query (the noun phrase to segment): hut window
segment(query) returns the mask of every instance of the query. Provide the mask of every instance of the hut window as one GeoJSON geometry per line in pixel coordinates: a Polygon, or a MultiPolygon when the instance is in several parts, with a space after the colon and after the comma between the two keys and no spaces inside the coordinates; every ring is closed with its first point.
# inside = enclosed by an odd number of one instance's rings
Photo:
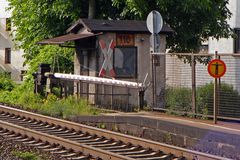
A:
{"type": "Polygon", "coordinates": [[[114,62],[114,68],[116,75],[116,77],[122,78],[126,77],[127,78],[135,78],[137,74],[137,48],[135,47],[116,47],[114,50],[114,54],[113,58],[114,62]]]}

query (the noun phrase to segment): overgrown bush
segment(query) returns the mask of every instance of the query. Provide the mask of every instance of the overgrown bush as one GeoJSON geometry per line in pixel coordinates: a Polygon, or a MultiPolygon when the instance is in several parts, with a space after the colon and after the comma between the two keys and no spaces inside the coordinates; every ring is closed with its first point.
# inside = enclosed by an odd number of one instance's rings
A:
{"type": "Polygon", "coordinates": [[[53,116],[67,118],[74,116],[85,115],[95,115],[99,113],[99,110],[95,108],[88,105],[86,100],[80,99],[82,100],[75,98],[77,97],[70,96],[65,99],[58,99],[55,95],[51,94],[49,94],[47,99],[44,102],[39,108],[39,110],[41,113],[53,116]]]}
{"type": "Polygon", "coordinates": [[[192,103],[191,96],[191,89],[187,88],[173,87],[169,87],[166,91],[165,97],[166,103],[166,108],[170,110],[181,111],[186,112],[190,112],[191,110],[192,103]]]}
{"type": "MultiPolygon", "coordinates": [[[[227,84],[223,83],[220,85],[219,96],[219,115],[222,116],[235,115],[235,116],[239,115],[240,111],[239,104],[240,106],[240,96],[238,92],[232,87],[234,86],[227,84]]],[[[191,112],[192,110],[192,96],[191,89],[189,88],[169,87],[166,91],[166,103],[166,108],[170,110],[176,111],[191,112]]],[[[196,101],[197,113],[200,114],[209,115],[213,114],[213,103],[214,85],[213,83],[209,83],[202,86],[198,87],[196,93],[196,101]]]]}
{"type": "MultiPolygon", "coordinates": [[[[223,83],[220,85],[219,96],[219,115],[224,116],[230,115],[234,115],[236,111],[237,112],[240,112],[240,109],[238,109],[240,104],[240,97],[238,91],[233,88],[233,86],[225,83],[223,83]]],[[[213,106],[214,98],[213,100],[214,90],[214,84],[212,83],[210,83],[205,85],[197,88],[197,104],[198,112],[200,113],[204,113],[204,111],[206,111],[208,112],[204,114],[213,114],[213,106]]]]}
{"type": "MultiPolygon", "coordinates": [[[[30,104],[31,97],[33,93],[33,84],[29,83],[25,83],[21,85],[19,85],[14,87],[14,89],[10,91],[6,90],[0,92],[0,102],[5,103],[18,105],[22,105],[22,104],[26,105],[30,104]],[[27,102],[29,103],[26,103],[27,102]]],[[[34,98],[35,100],[35,97],[34,98]]]]}
{"type": "Polygon", "coordinates": [[[208,83],[210,84],[204,84],[206,85],[197,88],[196,95],[196,101],[197,109],[197,113],[202,114],[209,114],[209,106],[213,106],[213,97],[214,87],[212,83],[208,83]]]}
{"type": "Polygon", "coordinates": [[[92,107],[88,105],[86,100],[82,99],[76,99],[75,97],[71,96],[65,99],[59,99],[57,95],[51,94],[49,94],[46,98],[38,94],[34,94],[33,91],[34,90],[33,83],[29,82],[25,83],[16,87],[11,91],[6,90],[0,92],[0,102],[15,105],[21,106],[23,109],[41,113],[48,115],[59,117],[67,118],[72,116],[85,115],[95,115],[99,113],[100,111],[99,109],[92,107]]]}
{"type": "Polygon", "coordinates": [[[0,73],[0,91],[10,91],[14,88],[16,84],[11,80],[9,76],[3,73],[0,73]]]}

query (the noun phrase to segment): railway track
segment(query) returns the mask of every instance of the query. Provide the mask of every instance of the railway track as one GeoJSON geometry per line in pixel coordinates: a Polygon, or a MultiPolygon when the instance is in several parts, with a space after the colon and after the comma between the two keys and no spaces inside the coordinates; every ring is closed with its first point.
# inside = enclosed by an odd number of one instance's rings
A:
{"type": "Polygon", "coordinates": [[[20,110],[0,105],[0,135],[12,140],[24,143],[24,144],[38,148],[55,154],[59,154],[61,158],[76,160],[81,159],[87,160],[96,159],[109,160],[107,159],[116,160],[131,160],[135,159],[144,160],[155,160],[164,159],[168,160],[171,159],[175,160],[194,159],[210,160],[215,159],[227,159],[216,156],[190,150],[156,142],[135,137],[105,130],[93,127],[71,122],[54,118],[41,115],[20,110]]]}

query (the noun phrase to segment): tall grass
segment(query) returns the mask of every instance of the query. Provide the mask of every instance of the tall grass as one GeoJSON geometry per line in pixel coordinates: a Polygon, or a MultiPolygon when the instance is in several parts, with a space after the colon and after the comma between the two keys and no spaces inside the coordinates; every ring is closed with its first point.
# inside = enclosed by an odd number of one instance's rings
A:
{"type": "MultiPolygon", "coordinates": [[[[83,99],[78,99],[73,96],[69,96],[69,97],[65,99],[61,99],[57,97],[57,96],[53,94],[49,94],[46,98],[38,94],[34,94],[33,91],[33,83],[25,83],[21,85],[10,85],[13,86],[10,91],[8,87],[4,87],[8,89],[0,89],[0,102],[18,106],[26,110],[29,110],[47,115],[58,117],[67,118],[74,116],[85,115],[96,115],[100,113],[100,109],[98,109],[87,104],[87,101],[83,99]]],[[[8,83],[10,84],[14,83],[9,80],[12,83],[8,83]]],[[[1,80],[0,82],[0,87],[1,85],[1,80]]]]}
{"type": "Polygon", "coordinates": [[[44,160],[37,155],[37,154],[30,152],[15,151],[12,151],[12,154],[17,157],[23,160],[44,160]]]}
{"type": "Polygon", "coordinates": [[[46,114],[51,116],[55,116],[59,117],[68,118],[73,116],[86,115],[96,115],[100,113],[100,110],[96,108],[92,107],[88,105],[86,100],[82,99],[76,99],[76,97],[72,96],[67,97],[69,98],[63,99],[59,99],[54,95],[50,94],[44,102],[38,108],[41,113],[46,114]]]}

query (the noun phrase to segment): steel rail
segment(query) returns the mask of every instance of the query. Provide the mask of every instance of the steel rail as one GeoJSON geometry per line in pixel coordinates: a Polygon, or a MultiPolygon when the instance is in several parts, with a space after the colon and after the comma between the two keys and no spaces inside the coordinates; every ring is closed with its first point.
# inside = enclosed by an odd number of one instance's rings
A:
{"type": "Polygon", "coordinates": [[[29,137],[43,141],[46,141],[52,144],[58,144],[63,146],[67,149],[71,149],[82,152],[82,153],[86,155],[88,154],[96,158],[98,157],[105,160],[105,159],[118,160],[134,160],[134,159],[116,154],[103,150],[86,145],[77,143],[77,142],[72,141],[44,133],[33,130],[19,126],[0,120],[0,127],[1,127],[10,131],[12,131],[16,133],[19,133],[28,137],[29,137]]]}
{"type": "Polygon", "coordinates": [[[225,158],[200,152],[195,151],[166,144],[140,138],[123,134],[106,130],[101,129],[77,123],[59,119],[51,117],[41,115],[17,109],[0,105],[0,111],[6,112],[12,114],[18,115],[29,118],[34,119],[38,121],[46,122],[50,124],[58,125],[62,127],[65,127],[73,129],[77,131],[79,130],[86,133],[103,137],[107,137],[108,139],[112,139],[124,142],[125,143],[132,143],[132,144],[137,146],[137,145],[141,146],[145,148],[150,148],[156,151],[162,151],[166,153],[170,153],[180,157],[182,156],[188,159],[197,159],[212,160],[214,159],[225,160],[228,158],[225,158]]]}

